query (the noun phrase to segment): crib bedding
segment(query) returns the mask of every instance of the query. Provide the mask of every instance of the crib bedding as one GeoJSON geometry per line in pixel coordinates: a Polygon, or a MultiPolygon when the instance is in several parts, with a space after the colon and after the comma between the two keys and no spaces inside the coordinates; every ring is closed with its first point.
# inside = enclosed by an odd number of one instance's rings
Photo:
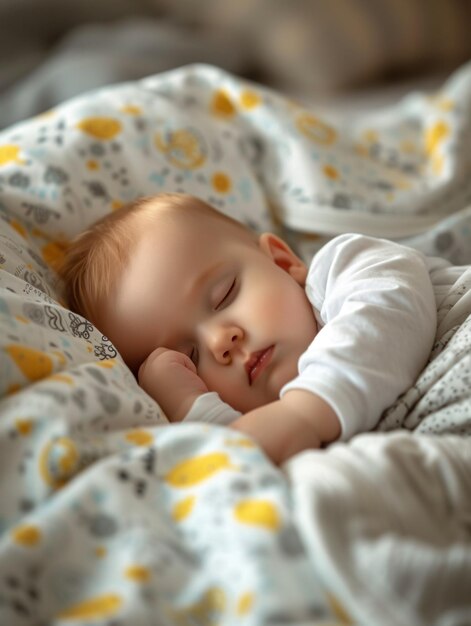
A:
{"type": "Polygon", "coordinates": [[[471,267],[454,266],[440,271],[445,276],[449,271],[456,280],[443,292],[438,303],[438,325],[434,345],[429,362],[410,389],[403,394],[383,413],[376,430],[385,432],[401,428],[409,430],[417,434],[448,434],[453,433],[468,437],[471,435],[471,387],[470,383],[471,363],[471,267]]]}
{"type": "MultiPolygon", "coordinates": [[[[469,270],[444,296],[434,358],[414,386],[383,417],[377,433],[293,459],[283,471],[275,469],[252,442],[224,428],[199,424],[170,425],[157,405],[142,391],[110,341],[88,321],[66,309],[53,267],[67,240],[92,221],[138,195],[170,190],[192,192],[256,229],[281,230],[306,256],[332,235],[353,230],[395,238],[463,265],[471,262],[470,164],[471,66],[463,67],[436,95],[413,94],[392,108],[362,118],[332,122],[284,97],[209,66],[196,65],[86,94],[0,134],[0,447],[0,624],[267,624],[400,623],[399,615],[414,616],[413,624],[465,623],[456,616],[466,610],[458,591],[470,573],[465,518],[469,519],[471,453],[466,439],[455,435],[468,432],[471,413],[469,270]],[[405,510],[397,528],[414,528],[414,536],[400,546],[413,545],[412,557],[392,563],[387,547],[364,532],[375,513],[375,489],[391,502],[414,497],[440,469],[447,476],[437,497],[421,500],[423,519],[432,518],[454,502],[447,543],[440,547],[457,594],[436,599],[429,613],[424,612],[420,584],[440,566],[434,540],[405,510]],[[398,596],[365,586],[368,559],[384,566],[398,585],[408,563],[417,580],[415,596],[401,598],[404,613],[394,612],[398,596]],[[360,495],[366,487],[352,469],[365,465],[382,480],[368,485],[370,506],[358,507],[351,526],[346,525],[347,493],[360,495]],[[342,475],[342,481],[327,481],[331,506],[323,514],[325,489],[303,469],[312,467],[317,475],[342,475]],[[394,473],[398,466],[411,468],[400,491],[394,473]],[[346,560],[327,538],[334,525],[346,560]],[[422,470],[421,481],[410,481],[414,466],[422,470]],[[431,545],[426,556],[418,546],[431,545]]],[[[384,508],[376,539],[394,520],[392,505],[384,508]]]]}

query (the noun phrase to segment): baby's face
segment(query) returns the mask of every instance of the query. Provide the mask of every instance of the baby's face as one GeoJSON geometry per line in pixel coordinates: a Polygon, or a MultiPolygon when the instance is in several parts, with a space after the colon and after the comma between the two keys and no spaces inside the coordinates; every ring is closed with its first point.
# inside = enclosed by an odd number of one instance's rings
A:
{"type": "Polygon", "coordinates": [[[259,241],[253,241],[223,221],[199,216],[173,220],[162,218],[142,232],[130,263],[119,281],[117,289],[100,316],[99,327],[114,343],[129,366],[135,371],[158,346],[184,352],[194,361],[199,375],[211,391],[217,391],[222,399],[238,410],[245,412],[276,400],[283,385],[296,376],[298,359],[318,332],[312,308],[304,292],[306,267],[285,244],[273,235],[263,235],[259,241]]]}

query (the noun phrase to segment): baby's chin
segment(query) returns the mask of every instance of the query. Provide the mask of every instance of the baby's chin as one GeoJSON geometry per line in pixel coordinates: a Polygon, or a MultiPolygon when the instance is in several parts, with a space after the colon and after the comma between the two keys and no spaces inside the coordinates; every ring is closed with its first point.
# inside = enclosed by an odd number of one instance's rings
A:
{"type": "Polygon", "coordinates": [[[267,405],[280,399],[280,391],[286,384],[296,378],[298,374],[298,359],[293,357],[290,361],[287,359],[280,363],[270,372],[268,382],[264,389],[257,392],[256,388],[257,382],[246,390],[246,394],[242,389],[238,394],[231,395],[217,390],[222,400],[238,411],[244,414],[250,411],[267,405]]]}

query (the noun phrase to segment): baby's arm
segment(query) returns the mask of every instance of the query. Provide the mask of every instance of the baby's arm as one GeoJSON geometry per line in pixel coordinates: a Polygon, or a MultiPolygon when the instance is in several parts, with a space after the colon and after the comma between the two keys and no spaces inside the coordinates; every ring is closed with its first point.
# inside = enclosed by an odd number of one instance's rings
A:
{"type": "Polygon", "coordinates": [[[315,393],[298,389],[293,389],[285,394],[281,399],[248,412],[233,422],[231,426],[253,437],[276,464],[280,464],[295,454],[306,449],[318,448],[337,439],[340,435],[340,422],[335,412],[328,403],[315,393]]]}
{"type": "Polygon", "coordinates": [[[343,235],[328,242],[315,257],[309,271],[306,291],[322,325],[314,340],[301,356],[298,363],[299,374],[279,391],[282,398],[289,390],[304,389],[317,394],[326,400],[335,411],[341,424],[341,438],[345,442],[358,433],[372,430],[377,424],[383,412],[414,383],[427,361],[434,341],[437,317],[434,291],[426,260],[421,253],[393,242],[357,235],[343,235]]]}
{"type": "MultiPolygon", "coordinates": [[[[279,400],[253,410],[241,416],[234,411],[235,420],[230,426],[253,437],[275,463],[279,464],[296,453],[309,448],[317,448],[336,439],[340,434],[340,424],[337,416],[329,404],[312,392],[298,389],[294,389],[289,391],[279,400]]],[[[182,353],[158,347],[146,360],[139,369],[138,379],[140,386],[156,400],[171,422],[181,421],[187,417],[197,398],[208,393],[207,387],[197,374],[191,359],[182,353]]],[[[227,408],[217,396],[216,400],[223,406],[227,408]]],[[[214,406],[214,412],[218,414],[218,407],[214,406]]]]}

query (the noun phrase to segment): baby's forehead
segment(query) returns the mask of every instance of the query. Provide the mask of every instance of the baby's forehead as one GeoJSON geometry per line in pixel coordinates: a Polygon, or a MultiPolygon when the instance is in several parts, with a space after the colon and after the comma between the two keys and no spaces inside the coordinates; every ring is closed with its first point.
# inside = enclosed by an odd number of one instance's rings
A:
{"type": "Polygon", "coordinates": [[[190,237],[208,239],[214,244],[218,241],[230,242],[238,240],[252,243],[256,241],[256,235],[249,230],[246,226],[214,210],[209,212],[195,208],[177,209],[160,208],[150,214],[136,220],[136,224],[139,238],[150,232],[157,238],[166,239],[171,236],[177,246],[181,237],[190,237]]]}

